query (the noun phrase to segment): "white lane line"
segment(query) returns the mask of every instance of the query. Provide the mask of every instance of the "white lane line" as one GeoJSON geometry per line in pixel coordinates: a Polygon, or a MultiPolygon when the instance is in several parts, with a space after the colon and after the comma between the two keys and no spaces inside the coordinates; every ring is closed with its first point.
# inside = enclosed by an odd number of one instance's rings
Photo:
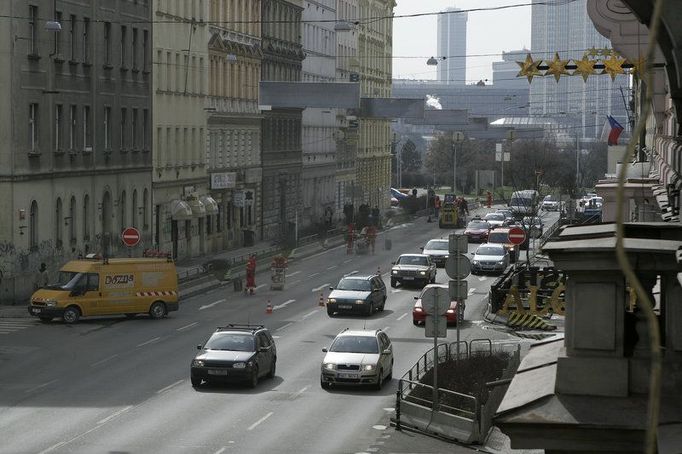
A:
{"type": "Polygon", "coordinates": [[[198,322],[194,322],[179,328],[177,328],[177,331],[182,331],[188,329],[197,325],[198,325],[198,322]]]}
{"type": "Polygon", "coordinates": [[[172,388],[184,382],[184,380],[179,380],[161,389],[156,392],[158,394],[160,394],[171,389],[172,388]]]}
{"type": "Polygon", "coordinates": [[[281,337],[282,336],[275,335],[271,336],[274,338],[272,339],[280,339],[281,337]]]}
{"type": "Polygon", "coordinates": [[[291,395],[291,400],[295,400],[297,398],[306,391],[309,387],[310,386],[306,386],[291,395]]]}
{"type": "Polygon", "coordinates": [[[335,265],[327,267],[327,270],[332,270],[337,268],[338,266],[339,265],[335,265]]]}
{"type": "Polygon", "coordinates": [[[291,282],[288,284],[292,286],[299,284],[302,281],[298,280],[296,280],[291,282]]]}
{"type": "Polygon", "coordinates": [[[391,293],[397,293],[402,292],[402,289],[395,289],[391,290],[391,293]]]}
{"type": "Polygon", "coordinates": [[[321,290],[331,285],[330,283],[326,283],[324,284],[323,284],[318,287],[312,289],[312,291],[313,293],[321,290]]]}
{"type": "Polygon", "coordinates": [[[478,277],[479,281],[484,281],[488,278],[484,276],[480,276],[478,277]]]}
{"type": "Polygon", "coordinates": [[[253,430],[255,428],[266,420],[271,416],[272,416],[273,412],[269,412],[269,413],[264,416],[264,417],[260,419],[246,429],[249,431],[253,430]]]}
{"type": "Polygon", "coordinates": [[[156,342],[160,340],[160,337],[156,337],[152,339],[143,343],[137,345],[136,347],[140,347],[156,342]]]}
{"type": "Polygon", "coordinates": [[[384,332],[389,330],[391,328],[388,326],[385,327],[381,330],[384,331],[384,332]]]}
{"type": "Polygon", "coordinates": [[[397,318],[397,321],[399,321],[406,317],[408,314],[407,312],[401,315],[401,316],[397,318]]]}
{"type": "Polygon", "coordinates": [[[101,420],[96,423],[97,425],[101,425],[106,423],[120,415],[128,411],[134,407],[133,405],[129,405],[101,420]]]}
{"type": "Polygon", "coordinates": [[[318,272],[316,273],[312,273],[314,274],[309,275],[309,277],[313,277],[319,275],[320,273],[318,272]]]}
{"type": "Polygon", "coordinates": [[[346,264],[352,261],[352,259],[348,259],[346,260],[345,260],[341,263],[346,264]]]}
{"type": "Polygon", "coordinates": [[[262,284],[257,286],[256,285],[255,290],[259,290],[258,289],[266,287],[269,284],[262,284]]]}
{"type": "Polygon", "coordinates": [[[468,296],[474,295],[472,294],[475,292],[476,288],[470,288],[468,291],[468,296]]]}
{"type": "Polygon", "coordinates": [[[274,306],[273,309],[273,310],[277,310],[283,308],[296,301],[295,299],[291,299],[279,305],[274,306]]]}
{"type": "Polygon", "coordinates": [[[48,386],[58,381],[56,380],[58,379],[54,379],[46,383],[39,385],[36,386],[25,391],[27,393],[31,393],[29,392],[35,391],[48,386]]]}
{"type": "Polygon", "coordinates": [[[318,311],[316,310],[314,310],[302,316],[302,320],[304,320],[313,315],[317,313],[318,311]]]}
{"type": "Polygon", "coordinates": [[[95,367],[111,360],[119,356],[118,354],[113,354],[113,355],[91,364],[91,367],[95,367]]]}
{"type": "Polygon", "coordinates": [[[221,454],[226,451],[227,447],[222,447],[222,448],[215,452],[214,454],[221,454]]]}
{"type": "Polygon", "coordinates": [[[291,277],[301,273],[300,269],[299,271],[294,272],[286,275],[286,277],[291,277]]]}
{"type": "Polygon", "coordinates": [[[203,310],[209,308],[210,308],[218,304],[222,303],[226,301],[225,299],[221,299],[219,300],[214,302],[203,306],[199,307],[199,310],[203,310]]]}
{"type": "Polygon", "coordinates": [[[356,274],[360,271],[356,270],[354,270],[344,275],[344,277],[351,276],[356,274]]]}
{"type": "Polygon", "coordinates": [[[54,450],[66,444],[67,443],[63,441],[58,443],[38,453],[41,454],[45,454],[54,450]]]}
{"type": "Polygon", "coordinates": [[[277,332],[286,328],[294,324],[293,322],[290,322],[276,329],[275,328],[275,332],[277,332]]]}

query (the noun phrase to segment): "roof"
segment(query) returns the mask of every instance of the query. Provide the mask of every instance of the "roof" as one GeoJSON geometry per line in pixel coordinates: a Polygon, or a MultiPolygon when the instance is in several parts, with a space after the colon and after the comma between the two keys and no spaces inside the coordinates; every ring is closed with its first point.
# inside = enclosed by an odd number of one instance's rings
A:
{"type": "Polygon", "coordinates": [[[415,253],[410,253],[408,254],[401,254],[400,257],[409,257],[413,256],[422,257],[428,257],[428,255],[415,253]]]}
{"type": "Polygon", "coordinates": [[[338,334],[337,337],[340,336],[360,336],[375,337],[377,333],[381,331],[380,329],[368,330],[351,330],[347,329],[338,334]]]}
{"type": "Polygon", "coordinates": [[[362,275],[355,274],[353,275],[346,275],[341,278],[344,279],[350,279],[363,280],[367,280],[372,278],[376,276],[376,274],[372,274],[362,275]]]}

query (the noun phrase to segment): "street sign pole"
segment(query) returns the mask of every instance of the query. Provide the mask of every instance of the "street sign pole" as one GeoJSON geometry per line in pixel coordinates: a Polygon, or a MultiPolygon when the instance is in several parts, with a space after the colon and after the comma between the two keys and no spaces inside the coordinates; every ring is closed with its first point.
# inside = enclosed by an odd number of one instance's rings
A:
{"type": "Polygon", "coordinates": [[[466,235],[460,234],[449,234],[449,257],[446,266],[446,272],[451,279],[449,282],[449,291],[450,301],[457,301],[457,307],[456,318],[457,316],[456,332],[457,346],[456,348],[457,356],[456,360],[459,361],[460,355],[460,323],[462,318],[462,304],[466,299],[468,295],[468,284],[465,278],[470,275],[471,267],[469,259],[466,255],[468,248],[468,239],[466,235]]]}
{"type": "MultiPolygon", "coordinates": [[[[438,385],[437,381],[438,373],[438,334],[436,329],[436,333],[434,339],[434,346],[433,369],[433,383],[432,411],[435,412],[437,407],[438,399],[438,385]]],[[[436,308],[438,308],[438,304],[436,301],[436,308]]]]}

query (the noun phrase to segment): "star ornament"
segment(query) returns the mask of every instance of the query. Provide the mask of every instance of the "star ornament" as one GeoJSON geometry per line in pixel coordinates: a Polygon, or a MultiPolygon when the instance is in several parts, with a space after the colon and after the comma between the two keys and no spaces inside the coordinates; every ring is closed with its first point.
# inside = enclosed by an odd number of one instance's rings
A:
{"type": "Polygon", "coordinates": [[[616,55],[611,55],[610,57],[603,60],[604,67],[604,73],[610,75],[613,81],[616,77],[616,76],[620,74],[624,74],[624,70],[621,65],[627,61],[625,59],[616,55]]]}
{"type": "Polygon", "coordinates": [[[642,76],[646,73],[647,68],[646,59],[645,57],[640,57],[636,59],[629,62],[634,66],[631,69],[632,74],[633,74],[637,75],[641,77],[642,76]]]}
{"type": "Polygon", "coordinates": [[[530,53],[528,53],[524,62],[516,62],[521,68],[517,76],[518,77],[526,76],[528,80],[530,84],[534,76],[542,76],[541,72],[538,68],[541,62],[541,61],[534,62],[530,53]]]}
{"type": "Polygon", "coordinates": [[[576,69],[574,71],[573,75],[581,75],[585,83],[589,76],[594,74],[594,66],[596,62],[587,58],[585,55],[581,60],[574,60],[574,64],[576,65],[576,69]]]}
{"type": "Polygon", "coordinates": [[[558,53],[555,53],[554,59],[547,62],[548,68],[545,75],[553,75],[557,83],[560,79],[561,75],[569,75],[566,69],[567,63],[568,65],[568,60],[560,60],[558,53]]]}

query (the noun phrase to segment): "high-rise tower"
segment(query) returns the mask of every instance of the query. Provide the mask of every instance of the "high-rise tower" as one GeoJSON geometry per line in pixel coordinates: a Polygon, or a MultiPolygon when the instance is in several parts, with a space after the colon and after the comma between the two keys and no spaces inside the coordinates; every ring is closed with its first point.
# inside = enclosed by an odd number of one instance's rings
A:
{"type": "Polygon", "coordinates": [[[438,36],[437,52],[439,57],[446,57],[446,60],[439,60],[438,71],[438,81],[449,84],[460,85],[466,84],[466,49],[467,23],[468,17],[466,13],[457,8],[447,8],[438,18],[437,32],[438,36]]]}

